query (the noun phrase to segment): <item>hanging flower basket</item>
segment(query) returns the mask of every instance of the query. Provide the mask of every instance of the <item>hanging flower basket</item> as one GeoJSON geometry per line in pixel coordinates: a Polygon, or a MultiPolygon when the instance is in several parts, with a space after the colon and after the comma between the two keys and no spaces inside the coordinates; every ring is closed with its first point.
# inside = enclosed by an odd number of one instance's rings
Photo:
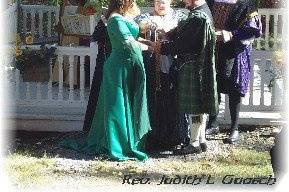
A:
{"type": "Polygon", "coordinates": [[[49,81],[50,74],[49,73],[49,66],[47,65],[40,65],[30,64],[26,64],[23,69],[22,72],[22,78],[23,82],[45,82],[49,81]]]}
{"type": "Polygon", "coordinates": [[[45,82],[49,81],[50,75],[50,63],[55,63],[56,56],[55,53],[56,47],[46,48],[48,47],[42,46],[39,50],[35,50],[27,47],[24,49],[20,51],[22,51],[20,55],[19,55],[15,58],[14,67],[19,70],[21,75],[24,82],[45,82]]]}

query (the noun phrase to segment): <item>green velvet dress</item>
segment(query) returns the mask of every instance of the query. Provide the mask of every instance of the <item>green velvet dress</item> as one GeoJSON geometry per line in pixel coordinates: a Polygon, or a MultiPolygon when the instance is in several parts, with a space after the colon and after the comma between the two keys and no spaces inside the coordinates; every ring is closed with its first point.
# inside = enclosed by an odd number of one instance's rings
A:
{"type": "Polygon", "coordinates": [[[101,86],[99,98],[95,113],[93,118],[92,125],[85,142],[81,144],[75,141],[63,141],[62,145],[76,150],[82,152],[90,154],[103,154],[114,160],[120,161],[132,159],[143,161],[149,157],[143,152],[145,136],[151,128],[150,127],[149,119],[147,110],[146,85],[145,73],[141,49],[139,45],[135,40],[139,33],[138,25],[132,20],[126,18],[118,14],[114,13],[109,19],[107,28],[112,47],[112,51],[103,68],[103,82],[101,86]]]}

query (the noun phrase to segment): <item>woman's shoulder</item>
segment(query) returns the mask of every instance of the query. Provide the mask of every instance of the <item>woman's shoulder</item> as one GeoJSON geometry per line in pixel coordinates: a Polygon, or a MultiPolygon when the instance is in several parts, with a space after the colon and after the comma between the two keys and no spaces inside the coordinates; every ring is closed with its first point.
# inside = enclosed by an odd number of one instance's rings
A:
{"type": "Polygon", "coordinates": [[[113,13],[109,18],[108,22],[113,21],[123,21],[128,22],[131,20],[122,15],[118,13],[113,13]]]}
{"type": "Polygon", "coordinates": [[[122,22],[127,22],[127,21],[124,16],[121,16],[123,15],[116,13],[114,13],[109,17],[108,22],[108,26],[116,25],[121,22],[124,23],[122,22]]]}
{"type": "Polygon", "coordinates": [[[123,20],[124,18],[125,17],[118,13],[112,13],[109,18],[108,21],[109,22],[110,21],[119,20],[123,20]]]}
{"type": "Polygon", "coordinates": [[[131,19],[126,17],[122,15],[117,13],[113,13],[109,18],[108,23],[110,22],[114,22],[123,21],[127,23],[135,22],[134,19],[131,19]]]}

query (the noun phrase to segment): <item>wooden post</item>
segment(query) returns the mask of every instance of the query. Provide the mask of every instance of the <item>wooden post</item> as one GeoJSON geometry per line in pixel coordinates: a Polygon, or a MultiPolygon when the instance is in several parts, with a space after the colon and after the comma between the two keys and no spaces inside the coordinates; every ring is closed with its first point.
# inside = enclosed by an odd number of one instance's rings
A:
{"type": "Polygon", "coordinates": [[[68,3],[68,0],[64,0],[60,2],[60,8],[58,16],[58,22],[57,27],[58,25],[58,32],[57,30],[58,36],[58,45],[62,46],[62,39],[63,39],[61,31],[62,29],[61,18],[64,14],[65,7],[68,3]]]}

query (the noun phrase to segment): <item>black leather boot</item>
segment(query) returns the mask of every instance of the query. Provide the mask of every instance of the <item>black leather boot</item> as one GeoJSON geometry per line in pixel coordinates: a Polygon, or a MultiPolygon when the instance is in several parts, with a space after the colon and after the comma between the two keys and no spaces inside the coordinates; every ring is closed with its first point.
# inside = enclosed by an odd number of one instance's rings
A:
{"type": "Polygon", "coordinates": [[[178,150],[176,150],[172,153],[175,155],[181,155],[194,154],[198,154],[202,152],[202,150],[200,146],[195,147],[190,144],[190,145],[184,147],[178,150]]]}
{"type": "Polygon", "coordinates": [[[209,120],[206,127],[206,133],[204,134],[209,135],[214,135],[219,133],[219,128],[217,120],[217,115],[209,115],[209,120]]]}

